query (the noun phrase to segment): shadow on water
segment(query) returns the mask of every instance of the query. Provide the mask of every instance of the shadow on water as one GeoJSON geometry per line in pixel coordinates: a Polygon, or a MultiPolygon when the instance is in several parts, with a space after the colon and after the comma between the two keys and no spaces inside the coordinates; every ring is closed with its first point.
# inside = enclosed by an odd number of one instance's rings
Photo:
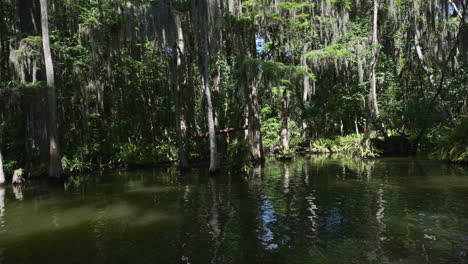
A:
{"type": "Polygon", "coordinates": [[[205,169],[193,169],[182,174],[175,169],[137,170],[126,172],[112,172],[72,179],[60,187],[37,184],[20,187],[0,187],[0,263],[81,263],[85,260],[90,263],[234,263],[468,263],[468,170],[429,160],[409,158],[387,158],[376,160],[360,160],[339,156],[312,156],[288,162],[268,161],[264,167],[255,167],[246,175],[233,171],[222,171],[219,177],[208,177],[205,169]]]}

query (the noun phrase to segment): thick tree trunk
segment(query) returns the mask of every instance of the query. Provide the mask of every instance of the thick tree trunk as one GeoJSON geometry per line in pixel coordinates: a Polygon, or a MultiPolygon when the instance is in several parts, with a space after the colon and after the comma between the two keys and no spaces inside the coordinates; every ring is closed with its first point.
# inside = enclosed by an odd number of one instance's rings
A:
{"type": "Polygon", "coordinates": [[[184,41],[182,29],[180,19],[176,16],[177,34],[177,39],[173,49],[172,74],[173,99],[175,105],[176,139],[178,150],[179,168],[183,170],[188,169],[189,165],[184,148],[183,138],[182,119],[182,114],[180,102],[179,98],[181,93],[180,92],[180,86],[179,79],[183,77],[183,72],[184,68],[182,64],[182,57],[184,54],[184,41]]]}
{"type": "Polygon", "coordinates": [[[210,161],[209,172],[213,173],[217,172],[220,168],[220,163],[217,146],[216,139],[214,119],[214,113],[211,93],[209,85],[208,59],[209,52],[208,49],[208,39],[205,33],[204,45],[203,62],[202,68],[203,66],[203,79],[204,91],[206,99],[207,107],[207,116],[209,136],[210,150],[210,161]]]}
{"type": "Polygon", "coordinates": [[[214,89],[214,116],[215,128],[218,129],[219,127],[219,119],[220,93],[221,73],[220,65],[217,65],[216,68],[216,74],[213,81],[214,89]]]}
{"type": "MultiPolygon", "coordinates": [[[[304,74],[303,79],[303,102],[304,104],[308,102],[310,93],[310,78],[308,74],[306,74],[304,74]]],[[[306,57],[308,46],[309,46],[308,43],[305,43],[303,49],[301,59],[301,63],[304,68],[306,69],[307,73],[308,73],[308,66],[306,57]]]]}
{"type": "MultiPolygon", "coordinates": [[[[181,118],[181,108],[179,100],[180,93],[179,90],[180,90],[179,85],[177,81],[177,70],[173,68],[172,73],[173,77],[172,78],[173,94],[173,98],[175,106],[175,117],[176,125],[175,123],[176,133],[176,139],[178,150],[179,165],[180,169],[188,169],[189,165],[184,148],[182,131],[181,118]]],[[[178,66],[174,66],[175,68],[178,66]]],[[[177,55],[174,56],[178,57],[177,55]]]]}
{"type": "Polygon", "coordinates": [[[3,157],[0,149],[0,185],[3,185],[5,182],[5,177],[3,167],[3,157]]]}
{"type": "Polygon", "coordinates": [[[259,114],[258,93],[258,85],[255,77],[252,77],[250,88],[249,98],[248,117],[248,135],[249,141],[252,147],[252,159],[256,164],[260,164],[264,162],[263,148],[262,144],[261,129],[259,114]]]}
{"type": "Polygon", "coordinates": [[[367,116],[364,141],[366,147],[370,149],[370,140],[372,128],[372,123],[374,118],[379,119],[380,115],[377,102],[376,83],[376,68],[378,60],[378,51],[379,53],[378,44],[379,44],[378,39],[378,0],[374,0],[373,21],[373,30],[372,43],[373,47],[372,52],[371,71],[370,78],[370,87],[368,96],[367,109],[367,116]]]}
{"type": "MultiPolygon", "coordinates": [[[[304,74],[303,79],[303,131],[303,136],[304,140],[307,140],[308,136],[308,129],[307,116],[305,115],[306,111],[306,106],[309,100],[310,92],[310,78],[308,74],[304,74]]],[[[308,73],[308,67],[307,60],[306,56],[308,48],[308,43],[305,43],[303,49],[301,59],[301,63],[308,73]]]]}
{"type": "Polygon", "coordinates": [[[283,90],[281,101],[281,149],[284,150],[288,150],[289,148],[289,131],[288,127],[289,111],[289,102],[288,93],[286,89],[283,90]]]}
{"type": "Polygon", "coordinates": [[[62,169],[58,137],[57,118],[57,103],[55,82],[53,65],[50,47],[50,42],[48,24],[48,19],[47,0],[40,0],[41,14],[42,41],[43,47],[46,75],[48,90],[49,118],[49,156],[50,160],[49,167],[49,177],[57,178],[61,177],[62,169]]]}
{"type": "MultiPolygon", "coordinates": [[[[257,164],[262,164],[265,160],[263,150],[261,130],[260,116],[259,115],[260,109],[258,101],[258,81],[257,70],[256,65],[250,65],[245,69],[250,71],[245,75],[251,78],[249,78],[250,83],[248,101],[248,136],[249,142],[252,148],[252,160],[257,164]]],[[[257,56],[256,43],[254,34],[251,34],[250,49],[251,57],[256,58],[257,56]]]]}
{"type": "MultiPolygon", "coordinates": [[[[373,45],[374,45],[373,52],[373,56],[371,64],[371,68],[370,87],[369,99],[371,100],[371,104],[376,120],[380,118],[380,112],[378,107],[377,98],[376,85],[377,87],[376,76],[376,68],[378,61],[378,53],[380,48],[376,47],[379,43],[378,44],[377,33],[377,7],[375,7],[374,14],[375,18],[374,19],[374,29],[373,40],[374,38],[373,45]]],[[[377,5],[377,0],[375,0],[375,4],[377,5]]]]}

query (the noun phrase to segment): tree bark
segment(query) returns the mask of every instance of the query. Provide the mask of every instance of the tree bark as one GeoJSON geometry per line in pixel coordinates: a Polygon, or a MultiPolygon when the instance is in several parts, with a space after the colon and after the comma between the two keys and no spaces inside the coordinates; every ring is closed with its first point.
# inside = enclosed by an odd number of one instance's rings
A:
{"type": "Polygon", "coordinates": [[[288,93],[286,89],[283,90],[281,101],[281,149],[284,150],[289,150],[289,137],[288,139],[289,133],[288,125],[289,113],[289,102],[288,93]]]}
{"type": "Polygon", "coordinates": [[[378,61],[379,50],[378,45],[379,45],[378,36],[378,9],[379,7],[378,0],[374,0],[374,5],[373,28],[373,43],[372,54],[373,54],[371,63],[371,67],[370,88],[371,102],[373,109],[375,118],[378,119],[380,118],[380,114],[377,102],[377,98],[376,87],[377,84],[376,79],[376,69],[378,61]]]}
{"type": "Polygon", "coordinates": [[[418,58],[424,71],[425,71],[429,78],[429,81],[432,87],[430,88],[434,89],[436,86],[436,82],[434,73],[431,71],[426,63],[420,42],[420,37],[421,33],[416,26],[415,39],[414,37],[415,43],[415,47],[418,58]]]}
{"type": "Polygon", "coordinates": [[[53,65],[50,47],[50,42],[48,24],[48,19],[47,0],[40,0],[41,14],[42,41],[43,47],[48,92],[49,116],[49,156],[50,160],[49,167],[49,177],[56,178],[61,178],[62,168],[58,138],[57,117],[57,103],[55,82],[53,65]]]}
{"type": "Polygon", "coordinates": [[[219,127],[219,117],[220,97],[220,93],[221,75],[221,71],[220,66],[218,61],[218,63],[216,66],[216,73],[213,82],[215,95],[214,93],[214,113],[213,111],[214,116],[215,128],[218,129],[219,127]]]}
{"type": "Polygon", "coordinates": [[[177,38],[173,48],[173,55],[172,66],[172,82],[173,98],[175,106],[176,135],[176,139],[178,150],[179,167],[181,170],[185,170],[189,168],[189,165],[184,148],[183,137],[182,124],[182,120],[181,116],[182,114],[180,102],[179,98],[181,93],[180,94],[180,89],[179,76],[183,76],[183,72],[184,68],[182,62],[182,57],[184,54],[184,41],[180,18],[176,16],[175,21],[177,28],[177,38]]]}
{"type": "Polygon", "coordinates": [[[359,128],[358,123],[357,115],[355,115],[354,122],[355,126],[355,130],[358,137],[360,136],[359,128]]]}
{"type": "Polygon", "coordinates": [[[209,54],[208,45],[208,41],[207,36],[205,31],[204,41],[203,46],[204,44],[204,52],[202,57],[203,63],[202,67],[203,69],[203,79],[204,91],[206,99],[207,107],[207,117],[209,134],[210,152],[210,161],[209,172],[213,173],[217,172],[220,168],[220,163],[217,146],[216,139],[213,109],[212,98],[210,89],[209,84],[208,59],[209,54]]]}
{"type": "MultiPolygon", "coordinates": [[[[250,86],[248,100],[248,139],[250,144],[252,148],[252,160],[257,164],[261,164],[265,161],[263,150],[262,138],[261,133],[261,126],[259,114],[258,91],[258,85],[257,66],[254,64],[246,68],[246,70],[251,70],[245,76],[249,76],[250,86]]],[[[257,57],[256,43],[254,34],[251,34],[250,48],[250,52],[253,58],[257,57]]]]}
{"type": "Polygon", "coordinates": [[[248,135],[249,141],[252,147],[252,159],[256,164],[260,164],[264,162],[263,148],[262,143],[261,130],[261,126],[259,118],[258,90],[258,85],[256,79],[256,77],[252,77],[250,88],[249,98],[248,115],[248,135]]]}
{"type": "Polygon", "coordinates": [[[370,140],[372,128],[372,123],[374,118],[379,119],[380,115],[377,102],[376,85],[376,68],[378,60],[378,54],[379,50],[378,45],[379,44],[378,39],[378,0],[374,0],[373,19],[373,25],[372,46],[373,44],[372,53],[371,69],[370,80],[370,87],[368,96],[367,109],[367,116],[364,141],[366,147],[370,149],[370,140]]]}
{"type": "Polygon", "coordinates": [[[0,185],[3,185],[5,182],[5,177],[3,167],[3,157],[0,149],[0,185]]]}
{"type": "Polygon", "coordinates": [[[305,68],[306,72],[303,77],[303,130],[303,136],[304,140],[307,140],[308,136],[308,125],[306,113],[306,106],[309,100],[310,92],[311,94],[310,87],[310,78],[308,74],[308,67],[306,55],[308,48],[308,43],[305,43],[303,49],[301,59],[301,63],[304,68],[305,68]]]}

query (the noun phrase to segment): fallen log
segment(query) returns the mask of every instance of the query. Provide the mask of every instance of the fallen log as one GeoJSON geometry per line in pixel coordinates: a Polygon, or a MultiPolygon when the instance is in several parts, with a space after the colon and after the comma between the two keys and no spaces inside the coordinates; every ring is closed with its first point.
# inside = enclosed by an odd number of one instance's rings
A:
{"type": "MultiPolygon", "coordinates": [[[[234,128],[226,128],[215,131],[215,133],[216,135],[221,134],[225,134],[240,131],[248,129],[248,126],[246,125],[242,126],[244,127],[234,128]]],[[[206,133],[198,134],[192,137],[192,138],[196,139],[203,138],[207,138],[209,137],[209,133],[208,132],[206,133]]]]}

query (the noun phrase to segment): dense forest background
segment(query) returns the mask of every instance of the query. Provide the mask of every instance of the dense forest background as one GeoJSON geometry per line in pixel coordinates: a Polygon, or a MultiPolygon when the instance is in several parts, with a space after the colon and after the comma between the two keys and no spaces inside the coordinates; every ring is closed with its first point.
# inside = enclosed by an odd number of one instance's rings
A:
{"type": "Polygon", "coordinates": [[[468,124],[467,111],[468,89],[468,31],[465,0],[319,0],[313,1],[207,0],[0,0],[0,165],[9,176],[14,169],[21,168],[31,177],[45,175],[57,177],[64,172],[81,171],[97,167],[113,167],[121,165],[153,165],[177,162],[182,169],[209,160],[210,171],[215,172],[223,165],[244,168],[263,161],[267,151],[287,158],[293,151],[332,152],[347,152],[360,157],[374,156],[380,152],[371,139],[394,140],[403,137],[411,144],[411,151],[426,149],[444,159],[455,161],[468,161],[468,124]]]}

